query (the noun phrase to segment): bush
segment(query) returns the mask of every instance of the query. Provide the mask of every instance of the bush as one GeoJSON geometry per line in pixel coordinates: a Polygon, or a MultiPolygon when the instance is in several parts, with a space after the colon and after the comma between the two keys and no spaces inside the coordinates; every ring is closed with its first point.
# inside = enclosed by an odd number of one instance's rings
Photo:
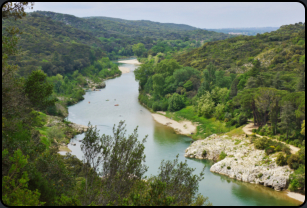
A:
{"type": "Polygon", "coordinates": [[[300,165],[298,169],[294,171],[295,172],[290,175],[290,181],[289,190],[292,191],[296,191],[305,187],[305,167],[304,165],[300,165]]]}
{"type": "Polygon", "coordinates": [[[172,95],[173,96],[169,98],[169,103],[168,110],[171,111],[177,111],[181,109],[185,106],[184,102],[182,98],[179,94],[175,93],[172,95]]]}
{"type": "Polygon", "coordinates": [[[286,160],[286,159],[283,155],[282,153],[279,153],[276,160],[276,164],[279,166],[281,166],[285,165],[287,161],[286,160]]]}
{"type": "Polygon", "coordinates": [[[222,151],[219,156],[219,160],[223,160],[227,155],[224,151],[222,151]]]}
{"type": "Polygon", "coordinates": [[[276,152],[281,151],[282,148],[278,145],[275,149],[276,152]]]}
{"type": "Polygon", "coordinates": [[[297,169],[299,166],[299,161],[300,163],[299,156],[295,154],[293,154],[288,158],[287,162],[290,168],[293,169],[297,169]]]}
{"type": "Polygon", "coordinates": [[[265,148],[265,153],[268,155],[274,153],[274,147],[273,149],[270,145],[270,147],[265,148]]]}
{"type": "Polygon", "coordinates": [[[227,169],[230,170],[232,168],[229,166],[227,166],[227,169]]]}
{"type": "Polygon", "coordinates": [[[65,137],[64,133],[63,133],[62,129],[58,128],[60,127],[54,126],[50,128],[47,131],[47,135],[49,139],[56,139],[58,143],[59,142],[60,142],[61,139],[65,137]]]}
{"type": "Polygon", "coordinates": [[[206,150],[203,150],[203,154],[202,152],[203,157],[205,157],[207,153],[206,150]]]}
{"type": "Polygon", "coordinates": [[[259,138],[256,140],[255,140],[254,144],[256,149],[260,149],[261,150],[265,149],[265,147],[267,143],[267,139],[263,137],[264,138],[259,138]]]}
{"type": "Polygon", "coordinates": [[[154,102],[152,106],[152,109],[155,111],[159,111],[160,109],[159,102],[154,102]]]}
{"type": "Polygon", "coordinates": [[[282,147],[282,151],[288,155],[292,154],[291,153],[290,148],[287,146],[285,145],[282,147]]]}
{"type": "Polygon", "coordinates": [[[263,173],[260,173],[256,176],[259,178],[261,178],[263,175],[263,173]]]}

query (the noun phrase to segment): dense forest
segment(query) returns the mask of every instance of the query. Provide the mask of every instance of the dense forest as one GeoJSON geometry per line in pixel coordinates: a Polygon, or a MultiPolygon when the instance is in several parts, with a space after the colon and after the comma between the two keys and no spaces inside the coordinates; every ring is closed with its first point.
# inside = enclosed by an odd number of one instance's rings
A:
{"type": "MultiPolygon", "coordinates": [[[[240,36],[219,41],[209,42],[198,48],[186,53],[175,53],[169,58],[157,59],[150,57],[143,59],[144,63],[135,71],[135,75],[140,85],[139,101],[149,108],[155,111],[161,110],[175,113],[174,115],[200,123],[197,133],[193,135],[193,139],[202,139],[214,133],[227,132],[232,129],[245,125],[250,120],[259,127],[255,133],[293,145],[302,149],[296,154],[291,156],[289,151],[284,149],[285,156],[279,155],[279,165],[287,164],[292,168],[297,170],[292,176],[290,190],[297,190],[302,188],[304,184],[305,165],[305,25],[301,23],[291,25],[283,25],[276,31],[254,36],[240,36]]],[[[280,148],[274,149],[272,143],[264,139],[258,139],[254,145],[260,149],[265,149],[269,154],[283,150],[280,148]]]]}
{"type": "MultiPolygon", "coordinates": [[[[32,14],[40,14],[49,17],[53,20],[62,22],[73,27],[90,33],[94,36],[101,40],[108,55],[111,60],[115,59],[119,56],[133,56],[134,52],[132,46],[139,43],[143,44],[146,50],[150,49],[155,45],[162,41],[175,40],[180,43],[192,47],[197,47],[196,43],[201,44],[209,41],[226,39],[234,36],[226,34],[208,31],[185,25],[166,23],[159,23],[145,20],[137,21],[124,20],[115,18],[97,17],[92,17],[80,18],[70,15],[43,11],[37,11],[32,14]]],[[[146,53],[140,55],[147,57],[146,53]]]]}

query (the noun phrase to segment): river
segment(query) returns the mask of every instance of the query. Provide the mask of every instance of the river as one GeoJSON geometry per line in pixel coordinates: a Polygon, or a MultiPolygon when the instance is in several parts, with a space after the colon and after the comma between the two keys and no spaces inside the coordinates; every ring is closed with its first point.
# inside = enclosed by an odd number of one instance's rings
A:
{"type": "MultiPolygon", "coordinates": [[[[99,91],[95,91],[87,92],[84,96],[84,100],[68,108],[69,113],[68,120],[75,123],[85,125],[90,121],[92,125],[97,125],[97,129],[100,130],[100,134],[112,135],[112,129],[114,124],[118,124],[120,120],[125,120],[126,125],[127,135],[132,133],[136,126],[138,126],[138,139],[141,140],[148,134],[147,142],[145,144],[146,164],[149,168],[146,175],[157,175],[160,164],[162,160],[173,160],[179,153],[179,161],[187,160],[189,167],[196,168],[195,173],[199,173],[205,165],[206,166],[204,179],[199,184],[199,193],[205,196],[209,197],[209,201],[214,205],[227,206],[237,206],[244,205],[257,206],[266,205],[271,206],[300,205],[301,203],[287,196],[285,192],[278,192],[268,187],[243,182],[228,178],[229,177],[209,172],[212,162],[207,160],[189,159],[184,157],[185,149],[190,145],[191,139],[190,137],[175,134],[174,130],[169,127],[164,126],[154,121],[149,111],[138,102],[138,83],[135,79],[133,71],[137,66],[130,64],[118,64],[122,66],[130,68],[130,73],[123,74],[119,77],[105,81],[107,87],[99,91]],[[118,106],[113,105],[118,104],[118,106]]],[[[79,140],[83,139],[84,134],[79,134],[72,140],[77,146],[67,145],[72,151],[71,153],[82,160],[82,154],[79,140]]]]}

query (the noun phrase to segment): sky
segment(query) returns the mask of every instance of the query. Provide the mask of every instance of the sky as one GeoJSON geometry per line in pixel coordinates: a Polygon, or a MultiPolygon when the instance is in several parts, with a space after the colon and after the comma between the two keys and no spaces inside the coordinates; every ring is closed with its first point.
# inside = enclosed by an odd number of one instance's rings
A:
{"type": "Polygon", "coordinates": [[[292,24],[299,22],[305,22],[305,10],[304,5],[298,2],[148,2],[61,2],[35,2],[33,10],[25,10],[28,12],[39,10],[44,11],[50,11],[59,13],[70,14],[78,17],[99,16],[118,18],[129,20],[148,20],[156,22],[167,23],[185,24],[199,28],[206,28],[210,29],[227,28],[258,27],[280,27],[281,25],[292,24]]]}

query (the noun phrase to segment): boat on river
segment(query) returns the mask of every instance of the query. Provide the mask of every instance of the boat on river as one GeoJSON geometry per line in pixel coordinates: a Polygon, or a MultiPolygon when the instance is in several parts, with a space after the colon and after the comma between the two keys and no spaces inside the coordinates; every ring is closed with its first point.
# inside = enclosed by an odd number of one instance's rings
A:
{"type": "Polygon", "coordinates": [[[119,106],[119,104],[115,104],[114,106],[119,106]]]}

